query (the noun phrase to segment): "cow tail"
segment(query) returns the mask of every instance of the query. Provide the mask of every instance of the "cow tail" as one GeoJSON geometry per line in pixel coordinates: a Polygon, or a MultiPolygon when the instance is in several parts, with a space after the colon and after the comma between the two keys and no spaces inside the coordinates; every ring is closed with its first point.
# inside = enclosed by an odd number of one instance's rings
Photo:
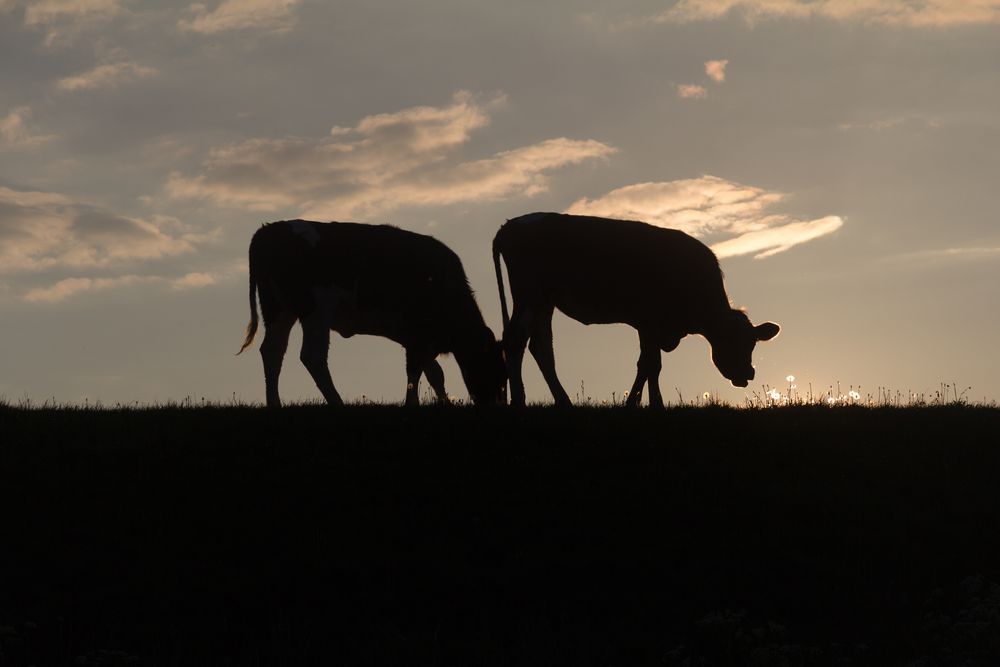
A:
{"type": "Polygon", "coordinates": [[[257,291],[257,283],[254,268],[254,263],[252,257],[249,266],[249,295],[251,318],[247,326],[244,341],[237,355],[241,354],[253,341],[258,328],[257,291]]]}
{"type": "Polygon", "coordinates": [[[499,234],[493,240],[492,249],[498,287],[502,313],[503,331],[506,332],[510,322],[500,261],[501,252],[498,244],[499,234]]]}

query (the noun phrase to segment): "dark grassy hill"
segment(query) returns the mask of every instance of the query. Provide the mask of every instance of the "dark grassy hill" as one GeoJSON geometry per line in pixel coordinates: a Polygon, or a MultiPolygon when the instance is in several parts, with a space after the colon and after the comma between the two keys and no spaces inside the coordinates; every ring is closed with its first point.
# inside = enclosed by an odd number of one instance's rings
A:
{"type": "Polygon", "coordinates": [[[797,407],[765,410],[684,407],[662,413],[597,408],[492,410],[360,406],[339,410],[303,406],[274,412],[248,408],[157,409],[121,411],[0,409],[0,665],[211,665],[390,664],[427,665],[993,665],[1000,660],[1000,410],[957,406],[899,409],[797,407]]]}

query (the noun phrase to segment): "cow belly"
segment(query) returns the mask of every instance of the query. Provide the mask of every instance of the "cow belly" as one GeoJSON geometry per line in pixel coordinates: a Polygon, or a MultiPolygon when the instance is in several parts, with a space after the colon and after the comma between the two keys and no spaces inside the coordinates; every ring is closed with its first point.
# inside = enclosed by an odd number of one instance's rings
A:
{"type": "Polygon", "coordinates": [[[386,337],[404,345],[405,333],[414,329],[413,323],[409,321],[405,314],[397,310],[364,308],[360,307],[356,292],[335,286],[314,287],[313,294],[316,305],[324,314],[330,329],[347,338],[360,334],[386,337]]]}
{"type": "Polygon", "coordinates": [[[313,287],[312,294],[315,308],[322,313],[328,323],[330,328],[345,337],[349,337],[359,332],[360,317],[356,292],[334,285],[313,287]]]}
{"type": "Polygon", "coordinates": [[[628,323],[636,319],[629,303],[622,299],[614,296],[592,292],[582,296],[575,294],[565,294],[557,296],[553,305],[566,315],[584,324],[628,323]]]}

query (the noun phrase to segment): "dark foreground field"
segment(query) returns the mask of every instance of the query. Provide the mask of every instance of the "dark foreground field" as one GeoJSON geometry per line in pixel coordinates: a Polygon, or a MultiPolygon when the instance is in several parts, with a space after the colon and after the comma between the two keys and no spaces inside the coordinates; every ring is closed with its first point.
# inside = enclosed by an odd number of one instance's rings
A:
{"type": "Polygon", "coordinates": [[[0,665],[378,665],[1000,665],[1000,410],[962,407],[907,409],[674,409],[662,414],[614,409],[508,410],[299,407],[273,412],[245,407],[125,411],[0,410],[0,665]]]}

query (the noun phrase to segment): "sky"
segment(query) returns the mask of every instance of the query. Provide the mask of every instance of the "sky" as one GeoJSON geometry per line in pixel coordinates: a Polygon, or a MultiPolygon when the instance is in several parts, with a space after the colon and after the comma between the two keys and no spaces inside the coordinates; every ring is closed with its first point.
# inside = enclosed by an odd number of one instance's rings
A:
{"type": "MultiPolygon", "coordinates": [[[[191,4],[129,0],[0,0],[0,395],[9,401],[68,402],[263,401],[263,377],[257,353],[236,355],[248,317],[246,250],[253,232],[264,222],[296,218],[386,223],[437,237],[460,255],[487,322],[500,334],[500,310],[490,253],[490,240],[504,220],[535,211],[560,211],[641,220],[686,231],[713,247],[721,261],[730,298],[756,322],[777,321],[783,332],[755,350],[756,381],[746,389],[732,388],[710,363],[708,342],[694,335],[665,357],[660,387],[669,401],[711,394],[736,403],[795,377],[799,390],[921,393],[931,397],[946,382],[974,400],[1000,398],[1000,229],[996,196],[1000,164],[1000,8],[999,0],[580,0],[551,2],[230,0],[191,4]]],[[[554,328],[557,368],[570,396],[611,401],[631,385],[638,353],[637,335],[627,326],[585,326],[557,313],[554,328]]],[[[405,390],[402,349],[383,338],[333,336],[330,365],[344,398],[401,401],[405,390]]],[[[320,394],[298,361],[295,331],[280,384],[284,400],[315,400],[320,394]]],[[[530,355],[524,369],[529,401],[551,400],[530,355]]],[[[454,360],[443,360],[450,394],[467,397],[454,360]]],[[[647,285],[667,293],[684,285],[647,285]]]]}

